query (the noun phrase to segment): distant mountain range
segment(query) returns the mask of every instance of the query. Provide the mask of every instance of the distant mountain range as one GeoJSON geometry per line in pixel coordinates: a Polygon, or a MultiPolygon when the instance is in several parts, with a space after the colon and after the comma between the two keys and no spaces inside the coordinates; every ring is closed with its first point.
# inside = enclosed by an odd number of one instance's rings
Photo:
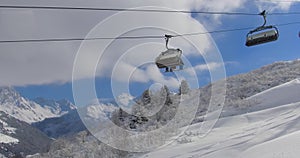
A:
{"type": "Polygon", "coordinates": [[[39,98],[34,99],[33,101],[37,103],[43,107],[49,109],[50,109],[51,112],[59,116],[61,116],[70,112],[76,109],[76,106],[72,103],[69,101],[65,99],[60,100],[56,101],[56,100],[47,99],[39,97],[39,98]]]}
{"type": "Polygon", "coordinates": [[[107,120],[110,116],[112,112],[119,108],[115,105],[117,104],[109,103],[104,104],[100,103],[95,103],[84,107],[76,109],[75,109],[64,115],[60,117],[50,118],[46,118],[45,120],[31,124],[35,127],[39,129],[52,138],[58,138],[62,136],[65,136],[75,134],[82,131],[86,130],[86,126],[84,124],[82,120],[83,119],[91,120],[96,123],[100,123],[107,120]]]}
{"type": "Polygon", "coordinates": [[[58,101],[44,99],[42,98],[38,98],[33,101],[32,101],[21,96],[14,88],[10,87],[2,87],[4,88],[0,88],[0,111],[2,111],[16,118],[17,119],[24,121],[28,123],[32,123],[41,121],[47,118],[58,117],[59,117],[77,108],[70,102],[66,100],[62,100],[58,101]]]}
{"type": "Polygon", "coordinates": [[[12,87],[1,87],[0,90],[0,155],[7,157],[24,157],[29,154],[40,153],[46,152],[49,148],[53,138],[75,134],[87,129],[81,120],[81,117],[98,120],[109,118],[111,113],[117,108],[116,103],[112,101],[99,104],[95,102],[90,105],[79,109],[86,111],[84,116],[79,115],[77,107],[69,101],[64,99],[58,101],[42,98],[37,98],[33,100],[30,100],[24,97],[12,87]]]}

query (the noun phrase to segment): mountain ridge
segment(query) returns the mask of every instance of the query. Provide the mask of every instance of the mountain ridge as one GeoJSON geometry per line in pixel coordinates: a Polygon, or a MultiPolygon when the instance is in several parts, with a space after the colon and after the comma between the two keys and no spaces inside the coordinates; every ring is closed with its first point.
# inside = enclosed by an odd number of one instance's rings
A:
{"type": "Polygon", "coordinates": [[[2,111],[20,120],[24,121],[28,123],[32,123],[41,121],[47,118],[56,117],[62,116],[63,115],[76,108],[72,103],[66,100],[55,101],[53,100],[44,99],[40,98],[35,101],[30,100],[24,97],[12,87],[1,87],[0,90],[0,111],[2,111]]]}

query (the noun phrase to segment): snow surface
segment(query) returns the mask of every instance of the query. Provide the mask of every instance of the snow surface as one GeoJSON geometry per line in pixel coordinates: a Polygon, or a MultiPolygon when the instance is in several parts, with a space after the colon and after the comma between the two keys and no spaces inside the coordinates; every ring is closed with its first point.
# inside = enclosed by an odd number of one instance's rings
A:
{"type": "Polygon", "coordinates": [[[299,158],[300,138],[300,132],[298,131],[279,138],[253,147],[247,150],[242,154],[244,158],[264,157],[265,158],[299,158]]]}
{"type": "Polygon", "coordinates": [[[15,133],[16,129],[17,128],[11,127],[4,121],[0,119],[0,124],[2,124],[3,128],[7,133],[11,134],[15,133]]]}
{"type": "Polygon", "coordinates": [[[0,153],[0,158],[6,158],[6,156],[5,156],[0,153]]]}
{"type": "Polygon", "coordinates": [[[258,106],[252,109],[253,112],[219,119],[217,123],[208,135],[202,135],[200,131],[202,123],[191,125],[189,128],[183,135],[178,138],[174,139],[173,143],[161,148],[146,154],[140,157],[147,158],[220,158],[253,158],[257,157],[262,158],[294,158],[299,157],[300,153],[300,99],[299,94],[300,86],[300,82],[298,79],[287,83],[268,90],[247,99],[255,99],[259,100],[258,106]]]}
{"type": "Polygon", "coordinates": [[[268,90],[262,92],[251,97],[250,97],[246,99],[253,102],[257,104],[253,108],[249,109],[252,111],[256,111],[269,108],[278,106],[283,105],[300,102],[300,79],[296,79],[289,82],[275,87],[268,90]]]}
{"type": "Polygon", "coordinates": [[[19,141],[19,140],[10,136],[0,133],[0,143],[10,144],[11,143],[18,143],[19,141]]]}

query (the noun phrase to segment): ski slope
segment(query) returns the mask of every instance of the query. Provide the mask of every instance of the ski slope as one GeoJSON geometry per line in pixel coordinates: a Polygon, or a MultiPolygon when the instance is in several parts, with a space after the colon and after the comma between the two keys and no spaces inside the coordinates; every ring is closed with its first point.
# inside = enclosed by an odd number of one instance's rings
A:
{"type": "Polygon", "coordinates": [[[279,138],[253,147],[249,149],[243,154],[244,158],[262,157],[267,158],[297,158],[299,157],[300,139],[300,132],[298,131],[279,138]]]}
{"type": "Polygon", "coordinates": [[[219,119],[216,125],[208,135],[204,136],[199,133],[201,123],[193,125],[179,138],[169,145],[146,154],[140,157],[147,158],[251,158],[255,157],[264,158],[294,158],[299,157],[300,153],[300,124],[300,96],[299,92],[300,88],[300,82],[298,79],[287,83],[268,90],[249,98],[259,100],[259,104],[251,110],[254,112],[219,119]]]}
{"type": "Polygon", "coordinates": [[[274,107],[293,103],[300,102],[300,79],[296,79],[289,82],[270,89],[263,92],[250,97],[246,99],[253,102],[257,104],[255,106],[250,108],[249,110],[252,111],[256,111],[274,107]]]}

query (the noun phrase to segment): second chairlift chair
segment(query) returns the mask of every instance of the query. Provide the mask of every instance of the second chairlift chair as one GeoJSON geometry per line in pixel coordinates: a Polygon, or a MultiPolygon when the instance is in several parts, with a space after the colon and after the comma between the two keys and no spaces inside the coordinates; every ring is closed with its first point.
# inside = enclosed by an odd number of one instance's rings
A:
{"type": "Polygon", "coordinates": [[[158,68],[162,69],[165,68],[166,72],[172,72],[175,70],[182,70],[184,64],[181,58],[182,52],[179,48],[176,49],[172,48],[168,48],[168,43],[170,38],[174,36],[169,35],[165,35],[166,44],[166,48],[167,50],[163,52],[156,58],[155,63],[156,64],[158,68]]]}
{"type": "Polygon", "coordinates": [[[268,26],[265,26],[267,21],[266,20],[266,12],[265,10],[259,15],[263,16],[264,20],[264,24],[261,26],[251,31],[247,34],[246,45],[247,47],[261,44],[277,40],[279,36],[279,32],[276,26],[271,26],[273,25],[268,26]]]}

